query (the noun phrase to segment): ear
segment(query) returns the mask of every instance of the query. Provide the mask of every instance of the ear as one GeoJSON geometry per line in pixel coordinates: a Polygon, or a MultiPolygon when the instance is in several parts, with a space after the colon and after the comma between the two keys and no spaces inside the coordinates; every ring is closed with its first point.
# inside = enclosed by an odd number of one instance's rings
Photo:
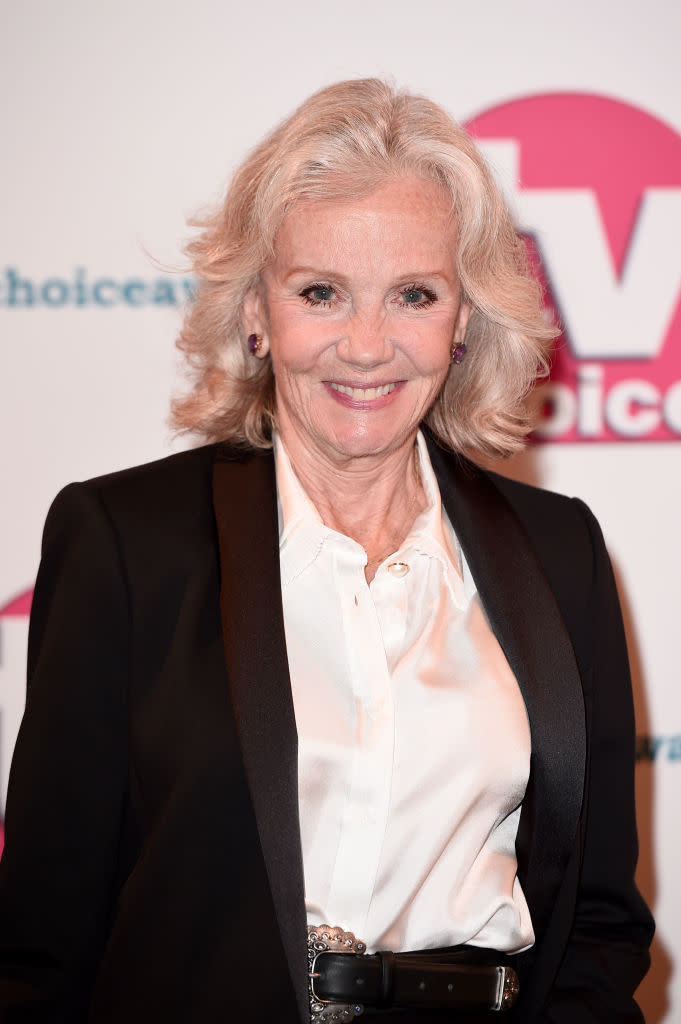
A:
{"type": "Polygon", "coordinates": [[[263,358],[269,353],[269,334],[267,328],[267,320],[264,314],[264,303],[260,285],[256,284],[245,295],[242,304],[242,324],[247,338],[254,333],[260,340],[260,344],[255,355],[259,358],[263,358]]]}
{"type": "Polygon", "coordinates": [[[463,343],[471,311],[471,306],[466,302],[461,301],[455,324],[453,342],[454,346],[463,343]]]}

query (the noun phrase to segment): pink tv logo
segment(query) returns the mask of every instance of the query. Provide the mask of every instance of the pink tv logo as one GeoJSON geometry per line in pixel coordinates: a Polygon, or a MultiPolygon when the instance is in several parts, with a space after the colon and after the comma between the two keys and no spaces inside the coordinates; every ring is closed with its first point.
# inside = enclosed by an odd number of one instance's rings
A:
{"type": "Polygon", "coordinates": [[[33,595],[33,588],[29,588],[16,596],[0,607],[0,618],[7,617],[27,617],[30,613],[33,595]]]}
{"type": "Polygon", "coordinates": [[[554,354],[551,380],[538,389],[543,402],[543,418],[537,433],[540,438],[557,441],[681,440],[681,136],[657,118],[627,103],[591,94],[560,93],[535,96],[502,104],[473,119],[468,126],[500,178],[547,294],[547,301],[564,329],[554,354]]]}

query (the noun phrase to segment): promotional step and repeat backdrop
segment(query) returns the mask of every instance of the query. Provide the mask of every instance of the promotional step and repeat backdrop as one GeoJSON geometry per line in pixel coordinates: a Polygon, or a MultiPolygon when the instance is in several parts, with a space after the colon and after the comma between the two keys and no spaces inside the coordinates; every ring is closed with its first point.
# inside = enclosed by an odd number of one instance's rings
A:
{"type": "Polygon", "coordinates": [[[677,883],[681,773],[681,697],[678,644],[681,589],[678,553],[681,487],[681,97],[677,55],[681,16],[666,0],[612,7],[598,0],[567,5],[435,2],[349,0],[329,8],[303,0],[177,4],[142,0],[93,5],[77,0],[30,0],[5,15],[0,55],[4,147],[0,255],[0,426],[2,430],[2,500],[0,508],[0,819],[3,811],[11,755],[23,707],[27,624],[44,515],[55,492],[67,482],[156,458],[192,442],[172,437],[167,426],[168,398],[186,385],[172,344],[193,283],[180,253],[187,216],[219,195],[231,169],[264,132],[314,90],[337,79],[379,74],[432,97],[469,125],[502,182],[562,330],[550,379],[536,395],[543,414],[535,443],[500,471],[587,500],[601,521],[617,574],[629,641],[637,715],[637,788],[641,857],[638,880],[659,921],[651,972],[638,994],[650,1022],[681,1021],[681,893],[677,883]]]}

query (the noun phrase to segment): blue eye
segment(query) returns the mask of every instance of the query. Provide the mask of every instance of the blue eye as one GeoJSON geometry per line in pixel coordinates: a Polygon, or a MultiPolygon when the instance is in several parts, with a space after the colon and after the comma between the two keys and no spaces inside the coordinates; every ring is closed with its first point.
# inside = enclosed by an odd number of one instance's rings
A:
{"type": "Polygon", "coordinates": [[[425,287],[420,287],[416,285],[412,285],[402,290],[400,294],[400,300],[403,305],[413,308],[422,309],[427,307],[436,301],[436,297],[434,293],[425,287]]]}
{"type": "Polygon", "coordinates": [[[334,290],[330,286],[321,284],[313,285],[306,288],[300,293],[302,298],[309,304],[314,306],[323,305],[328,305],[334,297],[334,290]]]}

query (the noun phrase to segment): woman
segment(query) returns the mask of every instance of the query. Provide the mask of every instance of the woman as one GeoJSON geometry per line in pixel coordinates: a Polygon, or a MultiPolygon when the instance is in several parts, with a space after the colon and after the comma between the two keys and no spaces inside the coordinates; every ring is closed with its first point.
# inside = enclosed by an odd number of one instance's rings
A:
{"type": "Polygon", "coordinates": [[[504,204],[471,139],[434,104],[369,80],[342,83],[317,93],[258,147],[238,170],[223,205],[190,246],[200,286],[180,341],[197,373],[195,390],[174,407],[178,426],[203,432],[212,444],[144,467],[65,488],[49,513],[31,626],[27,709],[13,764],[0,883],[1,1021],[347,1021],[363,1003],[367,1020],[477,1020],[506,1008],[509,1021],[641,1021],[632,993],[646,969],[652,922],[634,887],[633,724],[624,639],[612,575],[598,527],[583,504],[496,477],[468,459],[514,451],[530,427],[522,404],[552,336],[504,204]],[[312,978],[308,991],[307,917],[312,978]]]}

